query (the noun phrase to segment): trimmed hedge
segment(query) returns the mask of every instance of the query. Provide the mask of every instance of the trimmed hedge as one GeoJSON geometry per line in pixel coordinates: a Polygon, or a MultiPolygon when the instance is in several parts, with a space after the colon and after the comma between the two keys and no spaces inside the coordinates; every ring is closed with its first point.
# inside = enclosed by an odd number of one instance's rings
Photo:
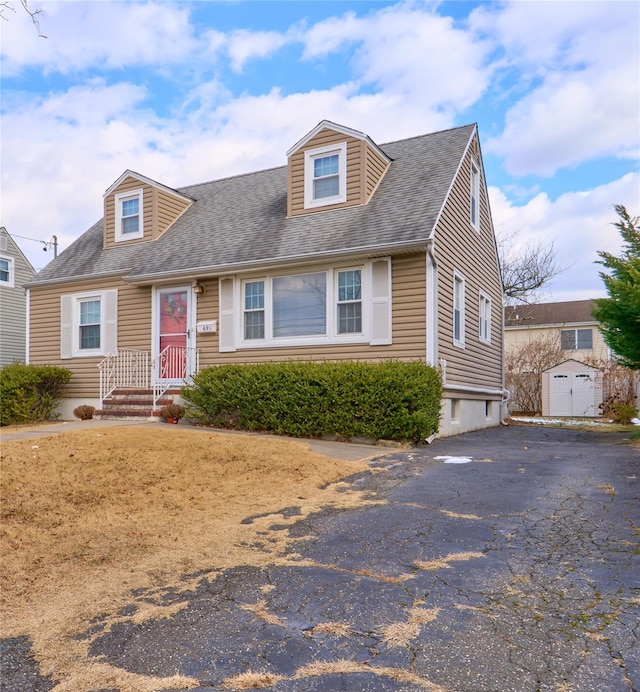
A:
{"type": "Polygon", "coordinates": [[[32,423],[50,419],[61,398],[63,389],[71,377],[71,370],[55,366],[39,365],[28,365],[15,363],[0,367],[0,425],[4,426],[19,423],[32,423]]]}
{"type": "Polygon", "coordinates": [[[279,363],[216,366],[203,369],[194,377],[193,385],[182,390],[182,397],[191,404],[190,415],[211,426],[252,431],[268,431],[276,434],[300,437],[319,437],[333,435],[346,439],[361,438],[386,439],[417,442],[438,431],[442,390],[440,376],[435,369],[420,362],[387,361],[378,363],[365,363],[349,361],[319,363],[288,361],[279,363]]]}

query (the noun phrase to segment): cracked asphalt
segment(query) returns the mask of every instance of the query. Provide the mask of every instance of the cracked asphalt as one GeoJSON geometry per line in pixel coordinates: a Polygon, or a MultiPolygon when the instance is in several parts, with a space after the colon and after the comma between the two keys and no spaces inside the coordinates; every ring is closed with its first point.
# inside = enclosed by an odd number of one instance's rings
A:
{"type": "MultiPolygon", "coordinates": [[[[92,639],[90,655],[137,674],[160,676],[183,675],[199,680],[198,691],[259,688],[280,692],[319,691],[393,692],[425,689],[458,692],[623,692],[640,690],[640,450],[625,443],[628,436],[542,427],[519,426],[481,431],[436,441],[431,445],[406,452],[387,454],[370,462],[378,473],[353,475],[348,484],[385,503],[347,510],[322,512],[285,527],[275,518],[269,531],[289,531],[296,539],[289,566],[243,567],[201,575],[196,590],[181,594],[169,588],[134,592],[121,621],[110,629],[99,619],[85,636],[92,639]],[[186,602],[186,607],[169,618],[137,624],[128,619],[146,599],[159,600],[165,603],[186,602]],[[455,464],[434,458],[440,456],[472,456],[471,463],[455,464]]],[[[56,682],[40,675],[25,637],[3,641],[2,690],[49,692],[56,682]]],[[[296,517],[296,508],[283,508],[283,515],[296,517]]]]}

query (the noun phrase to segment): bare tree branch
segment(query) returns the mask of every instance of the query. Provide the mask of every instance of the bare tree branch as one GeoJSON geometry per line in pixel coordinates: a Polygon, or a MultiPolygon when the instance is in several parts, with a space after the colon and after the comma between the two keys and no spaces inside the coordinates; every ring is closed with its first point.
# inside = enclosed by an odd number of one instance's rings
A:
{"type": "MultiPolygon", "coordinates": [[[[20,3],[25,11],[31,18],[32,22],[36,29],[40,38],[47,38],[47,36],[42,33],[40,26],[40,18],[44,16],[45,12],[40,8],[33,10],[29,7],[28,0],[20,0],[20,3]]],[[[6,11],[16,12],[12,2],[9,0],[2,0],[0,3],[0,18],[9,21],[8,17],[6,15],[6,11]]]]}
{"type": "Polygon", "coordinates": [[[501,264],[504,292],[507,304],[535,302],[537,296],[541,289],[552,279],[567,269],[558,265],[556,259],[557,253],[554,242],[531,241],[521,250],[514,250],[514,239],[517,233],[513,233],[499,238],[498,245],[501,264]]]}

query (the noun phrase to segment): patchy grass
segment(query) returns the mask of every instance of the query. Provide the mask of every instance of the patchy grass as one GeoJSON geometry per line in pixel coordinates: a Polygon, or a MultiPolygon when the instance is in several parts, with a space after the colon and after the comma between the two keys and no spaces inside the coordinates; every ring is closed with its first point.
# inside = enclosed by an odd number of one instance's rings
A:
{"type": "MultiPolygon", "coordinates": [[[[87,656],[91,638],[79,639],[96,617],[106,618],[108,626],[118,621],[117,612],[131,601],[131,590],[173,586],[183,593],[195,587],[198,578],[186,579],[184,575],[207,571],[213,579],[218,571],[234,566],[286,563],[285,553],[290,543],[287,531],[268,531],[276,516],[282,525],[281,509],[294,506],[300,510],[297,519],[328,506],[347,507],[366,503],[362,496],[337,482],[349,475],[368,469],[365,463],[336,460],[313,453],[307,443],[200,431],[181,431],[173,427],[141,428],[129,426],[71,432],[30,440],[2,442],[0,489],[2,503],[0,546],[2,557],[2,637],[28,635],[41,671],[59,681],[54,692],[87,692],[101,688],[150,691],[197,687],[196,681],[181,677],[162,678],[134,675],[87,656]]],[[[179,602],[166,609],[160,601],[136,612],[136,619],[167,617],[183,606],[179,602]]],[[[267,615],[258,603],[251,607],[258,618],[267,615]]],[[[272,684],[264,680],[252,679],[253,686],[272,684]]]]}
{"type": "Polygon", "coordinates": [[[337,622],[320,622],[305,633],[309,636],[324,636],[332,638],[337,638],[352,636],[352,627],[348,624],[337,622]]]}
{"type": "Polygon", "coordinates": [[[458,561],[465,561],[485,557],[483,552],[471,552],[452,553],[445,557],[427,561],[416,561],[414,564],[417,569],[425,571],[436,571],[440,569],[448,569],[452,567],[450,563],[458,561]]]}

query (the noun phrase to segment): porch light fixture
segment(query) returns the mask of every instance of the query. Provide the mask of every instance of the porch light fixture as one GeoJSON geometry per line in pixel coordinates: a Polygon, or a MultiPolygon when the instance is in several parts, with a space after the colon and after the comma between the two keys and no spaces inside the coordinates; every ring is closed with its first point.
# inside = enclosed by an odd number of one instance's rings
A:
{"type": "Polygon", "coordinates": [[[204,286],[197,280],[195,280],[192,285],[192,287],[194,294],[199,295],[203,294],[204,292],[204,286]]]}

